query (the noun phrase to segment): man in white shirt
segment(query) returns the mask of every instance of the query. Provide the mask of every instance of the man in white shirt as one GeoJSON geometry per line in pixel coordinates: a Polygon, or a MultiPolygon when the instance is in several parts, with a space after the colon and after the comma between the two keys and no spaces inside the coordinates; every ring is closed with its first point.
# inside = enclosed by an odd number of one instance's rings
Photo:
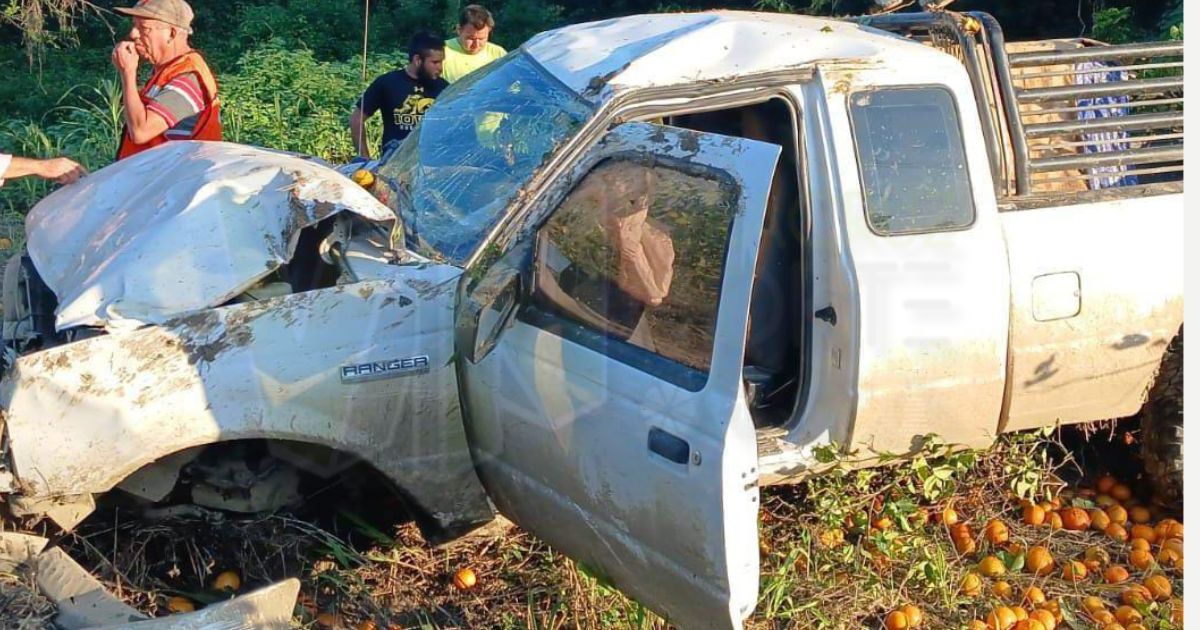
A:
{"type": "Polygon", "coordinates": [[[63,157],[43,159],[26,158],[0,153],[0,187],[8,179],[14,179],[31,175],[54,181],[60,184],[71,184],[86,174],[86,170],[80,165],[72,160],[63,157]]]}

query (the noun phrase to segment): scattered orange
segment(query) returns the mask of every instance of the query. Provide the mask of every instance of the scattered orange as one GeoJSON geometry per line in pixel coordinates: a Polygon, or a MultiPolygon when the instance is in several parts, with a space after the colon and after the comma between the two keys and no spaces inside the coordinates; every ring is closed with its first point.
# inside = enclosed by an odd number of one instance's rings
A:
{"type": "Polygon", "coordinates": [[[1105,568],[1103,575],[1105,582],[1111,584],[1118,584],[1127,581],[1130,577],[1129,573],[1125,568],[1118,565],[1113,565],[1105,568]]]}
{"type": "Polygon", "coordinates": [[[1101,494],[1096,497],[1095,504],[1101,508],[1107,508],[1118,503],[1115,499],[1110,496],[1106,494],[1101,494]]]}
{"type": "Polygon", "coordinates": [[[1112,522],[1123,525],[1128,521],[1128,514],[1124,507],[1120,505],[1112,505],[1105,510],[1112,522]]]}
{"type": "Polygon", "coordinates": [[[1002,561],[995,556],[989,555],[982,559],[978,566],[979,573],[987,577],[994,578],[1002,576],[1006,573],[1006,568],[1002,561]]]}
{"type": "Polygon", "coordinates": [[[467,590],[475,586],[477,582],[477,576],[471,568],[467,567],[458,570],[454,575],[453,582],[456,587],[461,590],[467,590]]]}
{"type": "Polygon", "coordinates": [[[1128,501],[1132,497],[1132,493],[1130,489],[1127,485],[1118,483],[1114,485],[1108,493],[1116,500],[1122,502],[1128,501]]]}
{"type": "Polygon", "coordinates": [[[1138,569],[1146,570],[1153,562],[1153,556],[1150,551],[1138,549],[1133,549],[1129,555],[1129,561],[1131,565],[1138,569]]]}
{"type": "Polygon", "coordinates": [[[1061,515],[1057,512],[1050,512],[1047,516],[1047,522],[1053,530],[1059,530],[1064,528],[1064,523],[1061,515]]]}
{"type": "Polygon", "coordinates": [[[1002,545],[1009,540],[1009,530],[1006,524],[997,519],[992,519],[985,527],[984,533],[989,542],[993,545],[1002,545]]]}
{"type": "Polygon", "coordinates": [[[1183,524],[1175,519],[1162,519],[1155,528],[1159,538],[1183,538],[1183,524]]]}
{"type": "Polygon", "coordinates": [[[216,576],[212,584],[212,589],[218,591],[237,591],[241,585],[241,581],[237,572],[231,570],[223,572],[216,576]]]}
{"type": "Polygon", "coordinates": [[[973,538],[959,538],[954,541],[957,552],[961,555],[969,555],[974,553],[976,549],[976,544],[973,538]]]}
{"type": "Polygon", "coordinates": [[[1135,606],[1139,604],[1148,604],[1153,600],[1153,596],[1147,588],[1140,584],[1133,584],[1121,592],[1120,598],[1123,604],[1135,606]]]}
{"type": "Polygon", "coordinates": [[[1030,619],[1039,621],[1046,630],[1054,630],[1057,624],[1057,621],[1052,612],[1044,609],[1035,609],[1030,614],[1030,619]]]}
{"type": "Polygon", "coordinates": [[[1103,599],[1093,595],[1084,597],[1081,603],[1082,609],[1090,614],[1106,610],[1106,605],[1103,599]]]}
{"type": "Polygon", "coordinates": [[[1148,523],[1151,519],[1151,515],[1148,508],[1139,505],[1131,507],[1128,510],[1129,517],[1134,523],[1143,524],[1148,523]]]}
{"type": "Polygon", "coordinates": [[[982,586],[982,582],[979,575],[973,572],[968,572],[963,578],[961,582],[960,588],[963,594],[971,597],[978,596],[981,592],[982,586]]]}
{"type": "Polygon", "coordinates": [[[192,612],[196,610],[195,604],[190,600],[184,597],[175,596],[168,599],[167,604],[167,608],[169,612],[178,614],[192,612]]]}
{"type": "Polygon", "coordinates": [[[1028,571],[1039,576],[1044,576],[1050,574],[1054,568],[1054,562],[1053,557],[1047,548],[1040,546],[1035,546],[1030,549],[1026,557],[1026,567],[1028,571]]]}
{"type": "Polygon", "coordinates": [[[1155,600],[1162,601],[1169,599],[1172,593],[1172,586],[1169,580],[1163,575],[1153,575],[1148,577],[1143,581],[1143,585],[1155,600]]]}
{"type": "Polygon", "coordinates": [[[1176,625],[1182,627],[1184,619],[1183,614],[1183,601],[1179,598],[1173,598],[1170,602],[1170,620],[1176,625]]]}
{"type": "Polygon", "coordinates": [[[1109,564],[1111,559],[1107,551],[1101,547],[1095,546],[1086,549],[1084,556],[1086,560],[1094,561],[1098,564],[1102,566],[1109,564]]]}
{"type": "Polygon", "coordinates": [[[1027,620],[1029,616],[1027,611],[1020,607],[1014,606],[1015,607],[1010,607],[1018,621],[1027,620]]]}
{"type": "Polygon", "coordinates": [[[826,548],[834,548],[843,544],[845,540],[844,531],[840,528],[830,528],[821,532],[818,537],[819,544],[826,548]]]}
{"type": "Polygon", "coordinates": [[[1144,539],[1151,543],[1157,542],[1158,538],[1156,531],[1148,525],[1140,523],[1138,524],[1134,524],[1130,529],[1130,537],[1144,539]]]}
{"type": "Polygon", "coordinates": [[[990,630],[1006,630],[1012,627],[1017,621],[1015,613],[1009,607],[1001,606],[992,610],[987,617],[987,625],[990,630]]]}
{"type": "Polygon", "coordinates": [[[882,516],[872,521],[872,526],[876,529],[882,531],[890,530],[893,527],[894,523],[890,517],[882,516]]]}
{"type": "Polygon", "coordinates": [[[1025,591],[1022,598],[1021,603],[1027,605],[1036,606],[1046,602],[1046,598],[1044,593],[1040,587],[1034,586],[1030,586],[1025,591]]]}
{"type": "MultiPolygon", "coordinates": [[[[1111,624],[1116,624],[1115,616],[1110,612],[1106,610],[1096,611],[1092,616],[1092,620],[1098,625],[1107,630],[1111,624]]],[[[1120,628],[1119,624],[1116,628],[1120,628]]]]}
{"type": "Polygon", "coordinates": [[[951,507],[947,507],[942,511],[941,516],[942,522],[948,527],[953,526],[959,522],[958,513],[951,507]]]}
{"type": "Polygon", "coordinates": [[[997,581],[992,586],[991,591],[994,596],[1003,600],[1007,600],[1011,597],[1013,590],[1011,585],[1005,581],[997,581]]]}
{"type": "Polygon", "coordinates": [[[1111,539],[1118,542],[1125,542],[1128,538],[1128,533],[1122,525],[1116,522],[1112,522],[1105,530],[1105,534],[1111,539]]]}
{"type": "Polygon", "coordinates": [[[987,624],[979,619],[972,620],[968,626],[968,630],[989,630],[987,624]]]}
{"type": "Polygon", "coordinates": [[[896,610],[889,613],[884,620],[884,627],[888,630],[905,630],[909,628],[908,620],[904,613],[898,610],[896,610]]]}
{"type": "Polygon", "coordinates": [[[1025,524],[1037,526],[1043,524],[1046,518],[1046,513],[1044,509],[1038,505],[1030,503],[1024,506],[1022,512],[1022,519],[1025,524]]]}
{"type": "Polygon", "coordinates": [[[1013,630],[1045,630],[1045,626],[1040,621],[1028,618],[1019,621],[1013,626],[1013,630]]]}
{"type": "Polygon", "coordinates": [[[1103,532],[1109,525],[1111,520],[1103,509],[1096,508],[1096,509],[1091,510],[1089,514],[1091,521],[1090,525],[1092,529],[1103,532]]]}
{"type": "Polygon", "coordinates": [[[908,623],[908,628],[916,628],[920,626],[923,621],[923,613],[920,608],[912,604],[906,604],[900,608],[900,610],[906,618],[908,623]]]}
{"type": "Polygon", "coordinates": [[[1117,480],[1111,474],[1105,474],[1098,479],[1096,486],[1097,493],[1108,494],[1116,484],[1117,480]]]}
{"type": "Polygon", "coordinates": [[[1090,516],[1083,508],[1071,507],[1059,511],[1064,530],[1079,531],[1086,530],[1090,524],[1090,516]]]}
{"type": "Polygon", "coordinates": [[[1062,575],[1063,579],[1072,582],[1078,582],[1087,578],[1088,570],[1082,562],[1078,561],[1071,561],[1063,565],[1062,575]]]}
{"type": "Polygon", "coordinates": [[[1162,548],[1157,557],[1157,562],[1162,566],[1178,568],[1182,566],[1182,555],[1174,549],[1170,548],[1162,548]]]}
{"type": "Polygon", "coordinates": [[[1130,542],[1131,550],[1140,550],[1149,551],[1151,548],[1150,542],[1148,540],[1141,538],[1133,538],[1130,542]]]}
{"type": "Polygon", "coordinates": [[[1127,605],[1118,607],[1114,614],[1117,621],[1122,625],[1127,626],[1133,623],[1137,623],[1142,620],[1142,616],[1134,607],[1127,605]]]}
{"type": "Polygon", "coordinates": [[[365,620],[360,622],[355,626],[355,630],[377,630],[377,624],[372,620],[365,620]]]}

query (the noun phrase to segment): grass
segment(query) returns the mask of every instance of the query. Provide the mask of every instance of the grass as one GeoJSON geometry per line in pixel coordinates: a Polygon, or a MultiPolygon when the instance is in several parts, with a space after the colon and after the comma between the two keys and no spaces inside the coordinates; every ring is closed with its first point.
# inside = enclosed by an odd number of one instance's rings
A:
{"type": "MultiPolygon", "coordinates": [[[[1012,570],[1004,578],[1018,594],[1034,584],[1059,601],[1063,616],[1080,629],[1091,628],[1080,608],[1084,595],[1099,595],[1115,610],[1123,586],[1105,585],[1095,574],[1077,585],[1063,581],[1057,572],[1041,579],[1019,569],[1024,548],[1044,544],[1060,561],[1082,557],[1091,548],[1103,549],[1115,562],[1126,563],[1128,547],[1094,532],[1071,532],[1021,524],[1018,498],[1045,499],[1054,494],[1067,504],[1090,505],[1084,471],[1051,434],[1008,435],[989,451],[953,453],[933,440],[922,456],[880,468],[856,469],[849,460],[834,461],[832,472],[796,486],[763,489],[760,599],[748,629],[880,627],[885,613],[909,602],[922,606],[926,628],[961,628],[1001,604],[1016,605],[990,594],[994,580],[984,578],[984,595],[966,596],[959,585],[985,554],[998,554],[1012,570]],[[976,535],[979,552],[960,556],[937,515],[951,504],[976,535]],[[990,546],[978,533],[991,518],[1003,519],[1012,538],[1003,548],[990,546]],[[1074,481],[1064,488],[1060,476],[1074,481]]],[[[289,575],[302,575],[303,587],[294,625],[315,628],[334,619],[349,628],[370,619],[378,628],[486,628],[521,629],[604,628],[659,629],[672,626],[589,576],[585,570],[518,528],[498,527],[442,548],[426,545],[412,521],[390,528],[350,510],[306,520],[280,515],[250,521],[208,516],[177,516],[151,524],[141,521],[92,522],[64,543],[127,601],[152,614],[162,614],[166,596],[182,595],[204,604],[218,597],[204,586],[219,572],[232,569],[244,577],[243,591],[289,575]],[[453,585],[454,572],[466,566],[476,571],[478,585],[464,592],[453,585]]],[[[1148,628],[1170,628],[1171,605],[1162,602],[1141,608],[1148,628]]],[[[1154,566],[1145,571],[1130,569],[1136,582],[1153,573],[1166,573],[1178,594],[1182,592],[1182,571],[1154,566]]]]}

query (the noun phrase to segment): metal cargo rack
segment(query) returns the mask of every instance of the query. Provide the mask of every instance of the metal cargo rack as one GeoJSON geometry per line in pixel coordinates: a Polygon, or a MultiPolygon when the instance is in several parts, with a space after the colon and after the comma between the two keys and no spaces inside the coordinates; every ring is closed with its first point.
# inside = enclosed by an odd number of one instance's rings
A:
{"type": "Polygon", "coordinates": [[[1093,40],[1060,40],[1007,44],[997,20],[983,12],[941,12],[901,13],[859,18],[858,22],[931,45],[958,58],[969,72],[986,137],[997,194],[1001,199],[1108,190],[1107,198],[1121,189],[1130,195],[1146,193],[1168,181],[1168,190],[1179,189],[1183,171],[1183,42],[1156,42],[1110,46],[1093,40]]]}

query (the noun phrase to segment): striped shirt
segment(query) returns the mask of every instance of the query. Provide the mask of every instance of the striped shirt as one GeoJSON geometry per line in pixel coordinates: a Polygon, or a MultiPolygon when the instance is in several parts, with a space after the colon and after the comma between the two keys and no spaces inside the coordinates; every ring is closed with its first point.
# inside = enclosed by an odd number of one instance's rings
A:
{"type": "Polygon", "coordinates": [[[160,88],[152,88],[147,94],[146,108],[162,117],[169,126],[164,136],[169,140],[183,140],[191,138],[199,121],[199,115],[207,106],[198,76],[194,72],[178,76],[160,88]]]}

